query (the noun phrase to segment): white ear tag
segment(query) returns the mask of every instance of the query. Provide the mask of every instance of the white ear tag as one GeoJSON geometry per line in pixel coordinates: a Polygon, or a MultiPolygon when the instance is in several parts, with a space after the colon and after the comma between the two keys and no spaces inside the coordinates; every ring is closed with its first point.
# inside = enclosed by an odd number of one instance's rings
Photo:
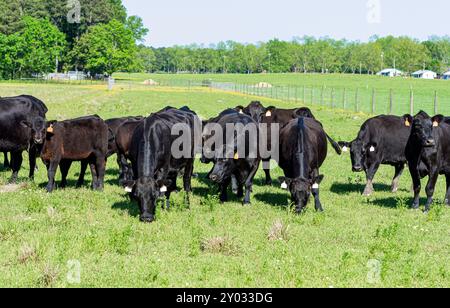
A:
{"type": "Polygon", "coordinates": [[[281,188],[284,189],[288,189],[288,186],[286,182],[284,182],[281,184],[281,188]]]}
{"type": "Polygon", "coordinates": [[[160,188],[160,192],[164,193],[168,191],[167,187],[165,185],[160,188]]]}
{"type": "Polygon", "coordinates": [[[348,147],[346,146],[345,145],[342,149],[343,152],[348,152],[348,147]]]}
{"type": "Polygon", "coordinates": [[[243,110],[242,109],[238,112],[241,114],[244,114],[243,110]]]}
{"type": "Polygon", "coordinates": [[[319,184],[315,183],[312,187],[312,189],[319,189],[319,184]]]}
{"type": "Polygon", "coordinates": [[[373,145],[370,149],[370,152],[375,152],[375,148],[373,145]]]}
{"type": "Polygon", "coordinates": [[[132,193],[133,189],[130,187],[125,187],[125,192],[130,193],[132,193]]]}
{"type": "Polygon", "coordinates": [[[266,113],[266,117],[271,117],[272,116],[272,112],[271,111],[267,111],[266,113]]]}

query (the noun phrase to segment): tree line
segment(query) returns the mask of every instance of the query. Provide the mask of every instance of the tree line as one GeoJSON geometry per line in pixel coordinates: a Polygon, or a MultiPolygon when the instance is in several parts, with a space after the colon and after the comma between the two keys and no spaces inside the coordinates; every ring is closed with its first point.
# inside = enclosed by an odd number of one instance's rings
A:
{"type": "Polygon", "coordinates": [[[70,0],[66,1],[58,0],[0,0],[0,67],[0,78],[7,79],[15,79],[53,72],[75,70],[108,75],[120,70],[131,71],[139,71],[144,69],[142,64],[136,60],[136,56],[139,51],[138,44],[149,31],[144,26],[141,18],[137,16],[128,16],[121,0],[70,0]]]}
{"type": "Polygon", "coordinates": [[[75,70],[97,74],[110,75],[117,71],[129,72],[204,73],[261,73],[265,72],[282,73],[293,72],[316,73],[351,73],[372,74],[387,67],[396,68],[408,73],[425,68],[441,73],[447,71],[450,65],[450,37],[431,37],[426,41],[420,41],[407,37],[373,37],[367,42],[340,40],[325,38],[304,37],[286,41],[276,39],[255,44],[244,44],[231,41],[223,42],[209,46],[196,45],[155,48],[145,46],[142,43],[149,30],[144,27],[142,19],[137,16],[129,16],[121,0],[0,0],[0,79],[14,79],[33,76],[37,74],[75,70]]]}
{"type": "Polygon", "coordinates": [[[442,74],[450,68],[450,37],[431,37],[426,41],[422,42],[408,37],[390,37],[373,37],[367,42],[360,42],[309,37],[296,38],[291,41],[283,41],[276,39],[256,44],[245,44],[229,41],[206,47],[200,45],[178,46],[167,48],[148,48],[147,52],[151,60],[145,63],[145,70],[151,72],[168,72],[172,73],[181,72],[204,73],[257,73],[267,72],[278,73],[297,72],[308,73],[350,73],[373,74],[385,68],[396,68],[408,74],[421,69],[429,69],[442,74]]]}

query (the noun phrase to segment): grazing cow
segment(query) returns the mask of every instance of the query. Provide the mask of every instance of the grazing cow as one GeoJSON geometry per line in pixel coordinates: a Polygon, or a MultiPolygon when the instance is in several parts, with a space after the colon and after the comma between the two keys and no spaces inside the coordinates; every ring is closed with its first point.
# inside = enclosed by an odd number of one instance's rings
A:
{"type": "MultiPolygon", "coordinates": [[[[82,165],[80,178],[84,178],[84,171],[89,163],[92,175],[92,188],[96,190],[103,190],[106,160],[108,148],[108,141],[110,137],[110,132],[105,122],[99,116],[88,116],[80,118],[59,122],[54,121],[49,123],[45,140],[41,153],[41,157],[48,170],[48,180],[47,191],[52,192],[55,188],[55,175],[59,164],[62,176],[61,187],[65,187],[68,172],[73,161],[81,161],[82,165]]],[[[82,185],[79,181],[78,185],[82,185]]]]}
{"type": "Polygon", "coordinates": [[[195,125],[200,126],[199,119],[193,113],[174,109],[169,110],[150,115],[135,128],[131,141],[129,155],[132,165],[132,173],[133,179],[124,183],[127,192],[129,192],[132,199],[136,200],[140,209],[140,221],[150,223],[155,220],[156,200],[165,196],[167,198],[166,207],[170,207],[170,194],[177,190],[176,182],[178,174],[184,169],[184,189],[188,194],[192,191],[191,184],[195,157],[194,134],[194,129],[195,125]],[[176,158],[172,152],[172,145],[182,134],[172,135],[172,127],[177,124],[183,124],[189,127],[192,135],[190,148],[185,150],[190,151],[189,155],[176,158]]]}
{"type": "Polygon", "coordinates": [[[425,212],[429,212],[433,201],[436,183],[440,174],[446,176],[447,186],[447,190],[445,198],[445,203],[450,206],[450,121],[441,115],[437,115],[432,118],[422,111],[413,118],[409,116],[412,122],[412,130],[406,148],[406,155],[413,182],[414,192],[414,199],[412,207],[417,210],[420,205],[421,178],[428,176],[429,180],[426,189],[427,199],[425,212]]]}
{"type": "Polygon", "coordinates": [[[13,182],[17,181],[18,173],[21,167],[23,160],[22,155],[23,151],[28,151],[30,167],[29,177],[33,180],[36,164],[36,157],[38,153],[37,147],[43,143],[45,137],[46,127],[46,114],[48,110],[44,103],[36,98],[24,95],[19,97],[0,98],[0,152],[11,152],[11,157],[10,166],[13,173],[10,181],[13,182]]]}
{"type": "MultiPolygon", "coordinates": [[[[139,121],[143,119],[143,117],[130,117],[116,118],[105,120],[105,122],[108,126],[114,136],[116,136],[119,129],[121,125],[129,121],[139,121]]],[[[113,139],[109,142],[108,147],[108,153],[107,157],[109,157],[113,155],[118,153],[118,150],[116,144],[115,139],[113,139]]]]}
{"type": "Polygon", "coordinates": [[[133,180],[132,176],[131,178],[126,176],[132,174],[128,161],[130,157],[129,153],[131,145],[132,137],[135,130],[144,120],[144,118],[141,120],[130,120],[122,124],[117,130],[115,138],[117,153],[118,157],[117,158],[120,170],[119,182],[122,186],[124,182],[129,180],[133,180]]]}
{"type": "MultiPolygon", "coordinates": [[[[281,109],[274,107],[265,108],[259,101],[253,101],[245,108],[241,106],[235,108],[240,112],[250,116],[259,123],[267,125],[267,140],[269,147],[271,146],[272,130],[272,126],[275,124],[279,125],[280,130],[291,121],[301,117],[310,118],[316,120],[311,110],[305,107],[294,109],[281,109]]],[[[269,164],[270,158],[268,159],[263,159],[263,166],[266,176],[266,185],[272,185],[272,181],[269,164]]],[[[339,144],[336,142],[327,134],[327,138],[337,153],[341,156],[341,150],[339,144]]]]}
{"type": "Polygon", "coordinates": [[[284,188],[287,188],[291,194],[292,200],[296,207],[296,213],[300,214],[308,204],[311,192],[315,199],[315,207],[317,211],[323,211],[319,196],[319,185],[323,179],[319,171],[327,156],[327,136],[319,122],[309,118],[300,118],[293,120],[280,131],[280,158],[279,165],[284,171],[285,177],[280,178],[284,188]]]}
{"type": "MultiPolygon", "coordinates": [[[[203,163],[214,162],[214,166],[208,177],[220,186],[220,201],[224,202],[228,201],[228,197],[227,190],[231,182],[233,182],[233,190],[236,190],[239,198],[244,198],[243,203],[249,205],[253,186],[253,180],[259,167],[260,161],[257,142],[259,135],[258,123],[250,117],[236,112],[227,111],[222,113],[222,117],[217,118],[210,122],[218,125],[221,129],[223,133],[223,148],[216,148],[216,145],[212,145],[210,149],[205,147],[202,159],[203,163]],[[257,136],[251,136],[246,132],[239,132],[243,135],[238,135],[237,131],[234,132],[233,144],[228,144],[227,135],[233,132],[228,132],[228,124],[240,125],[251,130],[252,126],[257,136]],[[246,150],[238,148],[238,138],[241,138],[246,150]],[[244,186],[246,190],[244,197],[244,186]],[[253,142],[254,147],[250,145],[253,142]]],[[[204,143],[208,141],[212,138],[207,126],[204,136],[204,143]]]]}
{"type": "Polygon", "coordinates": [[[351,142],[340,142],[339,144],[343,147],[344,151],[350,150],[353,172],[366,172],[367,184],[362,195],[369,196],[374,192],[373,184],[373,180],[381,164],[395,166],[395,173],[391,188],[392,192],[397,192],[400,178],[404,170],[407,160],[405,154],[405,150],[411,131],[411,120],[408,116],[400,117],[396,116],[380,115],[365,122],[362,126],[357,138],[351,142]]]}

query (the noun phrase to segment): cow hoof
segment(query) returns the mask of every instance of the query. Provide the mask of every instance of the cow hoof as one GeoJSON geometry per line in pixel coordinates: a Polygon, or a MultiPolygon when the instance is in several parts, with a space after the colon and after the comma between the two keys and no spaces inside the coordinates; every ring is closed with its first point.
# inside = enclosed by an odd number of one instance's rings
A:
{"type": "Polygon", "coordinates": [[[142,216],[140,217],[140,221],[144,223],[151,223],[155,221],[155,220],[154,216],[150,215],[151,216],[142,216]]]}

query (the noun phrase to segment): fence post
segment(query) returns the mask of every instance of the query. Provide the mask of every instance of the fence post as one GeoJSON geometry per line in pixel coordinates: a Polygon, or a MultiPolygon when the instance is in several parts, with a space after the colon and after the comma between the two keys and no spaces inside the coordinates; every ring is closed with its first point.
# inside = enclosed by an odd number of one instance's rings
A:
{"type": "Polygon", "coordinates": [[[410,94],[410,114],[413,115],[414,113],[414,93],[412,88],[411,87],[410,94]]]}
{"type": "Polygon", "coordinates": [[[311,105],[314,105],[314,86],[312,86],[311,95],[311,105]]]}
{"type": "Polygon", "coordinates": [[[392,115],[393,113],[393,103],[394,99],[393,95],[393,91],[394,90],[390,89],[390,101],[389,110],[389,114],[392,115]]]}
{"type": "Polygon", "coordinates": [[[438,113],[438,95],[437,91],[435,91],[434,104],[434,114],[437,115],[438,113]]]}
{"type": "Polygon", "coordinates": [[[303,86],[303,103],[306,104],[306,88],[307,87],[303,86]]]}
{"type": "Polygon", "coordinates": [[[344,88],[343,97],[343,107],[344,111],[346,109],[347,101],[347,95],[346,90],[347,92],[346,88],[344,88]]]}
{"type": "Polygon", "coordinates": [[[359,88],[356,89],[355,100],[355,111],[358,112],[359,112],[359,88]]]}
{"type": "Polygon", "coordinates": [[[336,89],[332,88],[331,97],[331,106],[334,110],[335,106],[334,100],[335,94],[335,90],[336,89]]]}
{"type": "Polygon", "coordinates": [[[295,87],[295,100],[297,106],[298,104],[298,87],[295,87]]]}
{"type": "Polygon", "coordinates": [[[324,86],[322,86],[321,91],[321,95],[320,104],[323,105],[324,105],[324,86]]]}
{"type": "Polygon", "coordinates": [[[372,92],[372,114],[375,114],[376,112],[376,92],[375,87],[372,92]]]}

